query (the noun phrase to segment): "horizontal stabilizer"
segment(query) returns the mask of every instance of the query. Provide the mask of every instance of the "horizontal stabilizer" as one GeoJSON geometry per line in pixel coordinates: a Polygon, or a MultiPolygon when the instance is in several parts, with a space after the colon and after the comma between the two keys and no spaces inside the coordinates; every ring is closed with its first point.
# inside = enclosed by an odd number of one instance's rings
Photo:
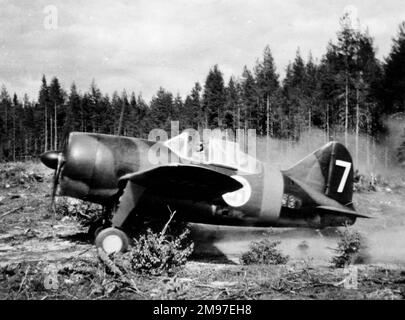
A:
{"type": "Polygon", "coordinates": [[[319,206],[315,208],[318,210],[323,211],[326,213],[330,213],[341,214],[349,216],[364,218],[372,218],[372,217],[367,215],[356,213],[358,212],[349,209],[332,207],[328,206],[319,206]]]}
{"type": "Polygon", "coordinates": [[[156,194],[184,199],[197,200],[207,200],[222,196],[224,193],[233,192],[243,187],[241,183],[227,175],[202,166],[177,164],[170,164],[161,166],[146,170],[124,175],[120,178],[120,182],[129,180],[143,187],[147,190],[156,194]]]}

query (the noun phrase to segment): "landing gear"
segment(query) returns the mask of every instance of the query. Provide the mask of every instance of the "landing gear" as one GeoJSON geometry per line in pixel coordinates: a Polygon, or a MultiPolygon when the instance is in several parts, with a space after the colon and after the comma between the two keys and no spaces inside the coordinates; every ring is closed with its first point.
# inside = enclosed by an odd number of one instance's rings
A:
{"type": "Polygon", "coordinates": [[[99,232],[95,240],[95,244],[97,248],[101,248],[108,254],[112,253],[125,252],[128,248],[129,244],[129,240],[126,234],[122,231],[118,229],[113,227],[108,228],[103,230],[99,232]]]}
{"type": "Polygon", "coordinates": [[[124,252],[128,249],[129,243],[128,235],[118,228],[122,228],[122,227],[130,214],[135,207],[145,188],[136,185],[129,181],[127,181],[125,185],[120,187],[120,191],[117,195],[118,199],[116,199],[115,205],[109,208],[108,213],[113,213],[112,218],[108,220],[110,224],[105,230],[106,225],[104,223],[101,228],[94,227],[94,232],[96,236],[95,242],[96,248],[101,248],[108,254],[113,253],[124,252]]]}
{"type": "Polygon", "coordinates": [[[93,239],[95,239],[102,230],[107,228],[111,226],[111,224],[110,222],[105,220],[106,219],[101,219],[97,220],[91,224],[88,230],[88,235],[93,239]]]}
{"type": "Polygon", "coordinates": [[[111,222],[114,206],[110,204],[111,205],[104,205],[102,211],[101,215],[96,217],[92,220],[94,221],[89,221],[88,226],[89,226],[88,230],[87,234],[88,232],[89,239],[95,240],[95,239],[102,230],[111,227],[111,222]]]}

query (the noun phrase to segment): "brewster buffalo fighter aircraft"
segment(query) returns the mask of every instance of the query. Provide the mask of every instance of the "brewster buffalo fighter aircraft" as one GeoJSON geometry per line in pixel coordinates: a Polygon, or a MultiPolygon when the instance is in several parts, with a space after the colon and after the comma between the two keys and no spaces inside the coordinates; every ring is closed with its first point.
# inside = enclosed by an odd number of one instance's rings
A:
{"type": "Polygon", "coordinates": [[[347,149],[339,142],[330,142],[306,157],[288,170],[280,171],[241,151],[235,142],[213,139],[197,145],[190,147],[190,137],[187,131],[169,140],[156,142],[137,138],[100,134],[71,132],[63,151],[48,151],[41,156],[42,163],[55,170],[52,200],[58,187],[60,195],[68,196],[104,205],[111,218],[105,219],[92,229],[96,236],[95,244],[109,253],[127,250],[128,242],[127,230],[146,215],[167,221],[167,205],[176,210],[176,218],[186,222],[238,226],[277,227],[301,227],[320,228],[353,224],[357,217],[368,217],[355,212],[352,202],[353,182],[353,170],[352,159],[347,149]],[[160,212],[157,208],[166,208],[165,215],[160,212]]]}

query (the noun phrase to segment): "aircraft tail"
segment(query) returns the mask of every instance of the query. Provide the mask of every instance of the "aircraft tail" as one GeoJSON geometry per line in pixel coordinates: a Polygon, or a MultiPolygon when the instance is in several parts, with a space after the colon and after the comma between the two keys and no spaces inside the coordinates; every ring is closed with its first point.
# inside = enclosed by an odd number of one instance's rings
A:
{"type": "Polygon", "coordinates": [[[289,169],[283,172],[286,175],[303,182],[318,191],[335,200],[341,204],[353,209],[352,201],[353,189],[353,167],[352,158],[345,146],[338,142],[333,141],[327,144],[306,157],[289,169]]]}

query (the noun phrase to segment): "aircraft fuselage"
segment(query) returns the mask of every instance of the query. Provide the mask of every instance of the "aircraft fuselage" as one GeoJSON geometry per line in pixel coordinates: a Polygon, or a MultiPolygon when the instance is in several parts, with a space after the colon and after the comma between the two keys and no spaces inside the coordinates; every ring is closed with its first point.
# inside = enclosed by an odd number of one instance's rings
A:
{"type": "Polygon", "coordinates": [[[230,176],[242,183],[244,188],[207,201],[198,199],[192,200],[172,197],[174,190],[161,190],[159,194],[155,194],[152,190],[147,190],[142,196],[140,203],[141,207],[153,209],[158,207],[169,205],[177,210],[179,216],[189,222],[240,226],[285,227],[306,227],[321,228],[325,226],[351,224],[355,221],[349,217],[320,215],[312,209],[317,203],[302,186],[281,171],[259,162],[258,173],[251,174],[220,165],[195,163],[180,157],[169,149],[163,143],[128,137],[86,133],[71,133],[66,149],[64,153],[66,158],[60,181],[60,195],[69,196],[105,205],[111,205],[119,189],[119,179],[124,175],[175,162],[183,164],[194,164],[208,168],[230,176]],[[158,158],[158,162],[151,163],[151,155],[156,160],[156,151],[165,155],[158,158]],[[151,149],[155,154],[150,155],[151,149]]]}

